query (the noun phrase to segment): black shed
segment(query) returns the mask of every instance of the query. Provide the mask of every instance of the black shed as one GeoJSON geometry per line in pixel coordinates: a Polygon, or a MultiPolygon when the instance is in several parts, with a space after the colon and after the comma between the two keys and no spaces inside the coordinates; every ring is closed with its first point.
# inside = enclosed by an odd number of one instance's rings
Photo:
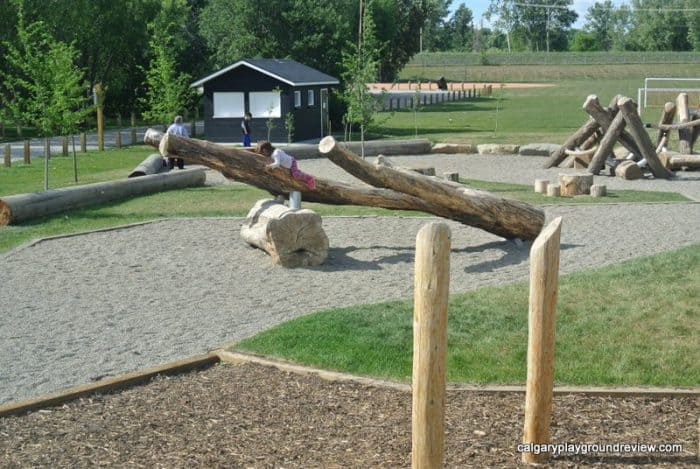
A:
{"type": "Polygon", "coordinates": [[[294,129],[292,136],[293,141],[320,138],[328,134],[328,103],[330,87],[339,85],[339,81],[333,77],[293,60],[283,59],[245,59],[228,66],[191,84],[191,87],[201,88],[204,101],[204,131],[207,139],[216,142],[241,142],[241,122],[246,111],[250,111],[253,117],[251,134],[253,143],[267,138],[269,122],[271,124],[270,141],[287,143],[288,133],[285,122],[292,116],[294,129]]]}

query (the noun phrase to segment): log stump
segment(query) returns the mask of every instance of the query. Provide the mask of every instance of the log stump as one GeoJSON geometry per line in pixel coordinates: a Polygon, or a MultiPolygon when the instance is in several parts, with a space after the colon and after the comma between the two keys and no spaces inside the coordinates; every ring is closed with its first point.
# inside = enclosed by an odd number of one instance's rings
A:
{"type": "Polygon", "coordinates": [[[552,197],[559,197],[560,195],[560,186],[556,185],[548,185],[547,188],[546,192],[547,196],[552,197]]]}
{"type": "Polygon", "coordinates": [[[644,175],[642,169],[633,161],[629,160],[625,160],[616,166],[615,171],[615,175],[624,179],[630,180],[641,179],[644,175]]]}
{"type": "Polygon", "coordinates": [[[559,177],[560,195],[563,197],[571,197],[579,195],[588,195],[590,192],[590,188],[593,183],[593,175],[580,175],[560,174],[559,177]]]}
{"type": "Polygon", "coordinates": [[[590,188],[590,195],[593,197],[603,197],[607,195],[607,189],[605,185],[593,184],[590,188]]]}
{"type": "Polygon", "coordinates": [[[242,238],[249,244],[265,251],[270,255],[274,263],[289,268],[320,265],[325,261],[328,255],[329,242],[326,234],[322,227],[322,219],[317,213],[307,209],[293,210],[271,199],[259,200],[248,214],[240,232],[242,238]]]}
{"type": "Polygon", "coordinates": [[[537,193],[545,193],[547,192],[547,188],[549,184],[549,180],[541,179],[535,179],[534,186],[534,191],[537,193]]]}

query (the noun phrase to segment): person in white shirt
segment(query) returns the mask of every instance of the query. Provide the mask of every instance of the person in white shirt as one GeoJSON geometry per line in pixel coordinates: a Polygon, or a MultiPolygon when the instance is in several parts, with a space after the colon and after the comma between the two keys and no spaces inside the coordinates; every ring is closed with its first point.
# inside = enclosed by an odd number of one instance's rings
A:
{"type": "MultiPolygon", "coordinates": [[[[167,128],[167,133],[185,137],[189,137],[189,133],[187,129],[183,124],[183,120],[181,116],[176,116],[173,123],[167,128]]],[[[173,169],[176,165],[180,169],[184,169],[184,160],[180,158],[173,157],[167,156],[167,165],[169,169],[173,169]]]]}
{"type": "Polygon", "coordinates": [[[305,182],[309,188],[313,190],[316,186],[316,182],[314,177],[299,170],[296,159],[282,150],[276,148],[268,141],[258,142],[257,153],[261,154],[273,160],[271,164],[265,166],[265,171],[279,167],[289,169],[291,176],[295,179],[301,180],[305,182]]]}

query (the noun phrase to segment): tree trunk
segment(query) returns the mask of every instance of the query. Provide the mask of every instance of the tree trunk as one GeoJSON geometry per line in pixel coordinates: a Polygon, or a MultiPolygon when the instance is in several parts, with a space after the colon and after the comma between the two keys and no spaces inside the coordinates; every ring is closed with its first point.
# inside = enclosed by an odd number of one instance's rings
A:
{"type": "MultiPolygon", "coordinates": [[[[619,111],[616,109],[620,106],[615,102],[614,110],[607,110],[602,107],[599,102],[597,96],[593,95],[589,95],[584,103],[583,108],[590,116],[598,122],[603,131],[607,133],[607,131],[612,124],[615,117],[619,111]]],[[[620,143],[631,152],[637,154],[641,154],[639,149],[633,138],[628,132],[621,130],[619,138],[620,143]]]]}
{"type": "Polygon", "coordinates": [[[604,168],[606,159],[612,152],[614,145],[618,140],[625,125],[624,116],[621,112],[619,112],[612,121],[592,158],[588,168],[589,173],[596,175],[604,168]]]}
{"type": "Polygon", "coordinates": [[[196,168],[165,174],[153,175],[146,177],[127,179],[77,186],[32,193],[14,195],[3,197],[0,201],[0,226],[17,223],[70,210],[83,208],[108,202],[163,191],[204,185],[206,177],[205,172],[202,168],[196,168]]]}
{"type": "Polygon", "coordinates": [[[288,268],[321,265],[328,257],[329,240],[322,227],[321,217],[313,211],[305,209],[299,210],[293,210],[273,200],[261,200],[251,209],[240,231],[241,236],[246,242],[267,252],[274,262],[288,268]]]}
{"type": "MultiPolygon", "coordinates": [[[[687,93],[679,93],[676,99],[678,120],[679,124],[684,124],[689,122],[688,95],[687,93]]],[[[692,149],[691,141],[692,137],[692,130],[685,128],[678,128],[679,140],[679,153],[684,154],[692,154],[692,149]]]]}
{"type": "MultiPolygon", "coordinates": [[[[439,186],[443,194],[449,189],[448,196],[436,202],[434,197],[422,197],[423,192],[414,190],[403,192],[393,185],[388,185],[372,175],[376,173],[402,175],[400,171],[377,168],[346,150],[340,153],[344,158],[330,159],[347,170],[346,166],[363,169],[358,172],[349,171],[358,178],[358,174],[370,175],[364,182],[375,181],[378,187],[370,188],[359,187],[317,177],[315,190],[311,190],[304,182],[292,178],[288,170],[278,168],[267,172],[263,169],[270,161],[260,155],[243,149],[226,147],[212,143],[149,130],[143,140],[148,144],[158,146],[161,153],[175,155],[192,163],[201,164],[221,172],[225,176],[255,186],[276,195],[297,191],[301,192],[305,201],[337,205],[353,205],[370,206],[394,209],[422,211],[480,228],[506,238],[534,239],[541,229],[544,222],[544,212],[526,203],[501,199],[488,193],[464,188],[457,189],[431,180],[429,176],[410,175],[413,179],[402,176],[401,181],[427,180],[432,182],[429,190],[439,186]]],[[[335,140],[331,139],[336,149],[335,140]]],[[[425,188],[425,183],[419,186],[425,188]]]]}
{"type": "Polygon", "coordinates": [[[150,155],[143,161],[129,174],[128,178],[143,176],[167,171],[167,165],[164,164],[164,159],[159,153],[155,153],[150,155]]]}
{"type": "Polygon", "coordinates": [[[507,238],[534,239],[540,232],[544,223],[544,212],[526,203],[497,197],[487,192],[466,188],[457,188],[437,178],[424,176],[383,166],[374,166],[359,158],[329,136],[324,138],[319,145],[319,150],[333,162],[357,178],[373,186],[391,189],[420,198],[438,209],[434,213],[445,211],[456,214],[457,220],[507,238]]]}
{"type": "Polygon", "coordinates": [[[557,166],[566,158],[566,150],[573,150],[584,142],[595,133],[600,126],[595,120],[596,119],[589,118],[587,122],[565,141],[565,143],[546,160],[543,166],[545,169],[557,166]]]}
{"type": "Polygon", "coordinates": [[[659,154],[660,159],[664,162],[665,167],[672,170],[680,170],[684,168],[689,169],[700,169],[700,155],[688,155],[663,152],[659,154]]]}
{"type": "MultiPolygon", "coordinates": [[[[666,102],[658,126],[672,124],[676,110],[676,105],[672,102],[666,102]]],[[[658,147],[662,140],[665,135],[667,135],[667,131],[663,131],[660,127],[657,133],[657,137],[656,146],[658,147]]]]}
{"type": "Polygon", "coordinates": [[[625,120],[630,131],[640,149],[642,157],[646,159],[652,173],[655,177],[664,178],[669,178],[674,175],[665,168],[658,158],[651,140],[644,127],[636,111],[636,107],[630,98],[622,98],[618,103],[620,110],[624,115],[625,120]]]}
{"type": "Polygon", "coordinates": [[[635,162],[630,160],[626,160],[618,164],[615,168],[615,175],[624,179],[629,180],[633,180],[642,178],[644,174],[640,167],[635,162]]]}

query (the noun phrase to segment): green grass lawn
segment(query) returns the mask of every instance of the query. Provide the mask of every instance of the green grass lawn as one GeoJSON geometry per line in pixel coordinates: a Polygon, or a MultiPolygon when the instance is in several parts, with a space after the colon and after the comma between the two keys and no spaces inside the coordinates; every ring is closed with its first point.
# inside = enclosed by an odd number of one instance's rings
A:
{"type": "MultiPolygon", "coordinates": [[[[662,385],[697,386],[700,382],[700,337],[697,332],[700,310],[700,244],[669,253],[628,261],[612,267],[562,276],[559,291],[555,360],[555,381],[559,384],[592,385],[662,385]]],[[[290,321],[239,343],[233,349],[276,357],[308,365],[358,374],[402,380],[410,379],[412,368],[412,302],[407,300],[322,311],[290,321]]],[[[485,383],[524,383],[526,376],[528,295],[527,282],[513,285],[485,288],[451,297],[448,316],[448,380],[452,382],[485,383]]]]}

